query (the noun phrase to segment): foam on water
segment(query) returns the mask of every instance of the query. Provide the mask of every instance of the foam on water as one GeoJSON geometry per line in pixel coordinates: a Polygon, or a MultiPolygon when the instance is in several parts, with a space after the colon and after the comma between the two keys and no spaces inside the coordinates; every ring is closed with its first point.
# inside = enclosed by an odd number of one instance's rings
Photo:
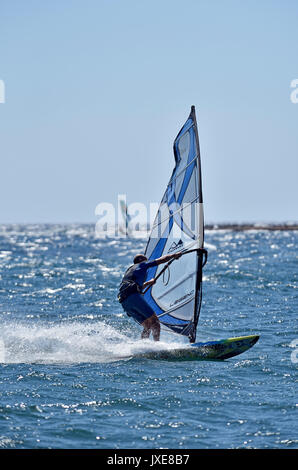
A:
{"type": "Polygon", "coordinates": [[[2,325],[2,338],[0,338],[0,363],[40,363],[44,364],[59,363],[106,363],[114,361],[127,359],[139,354],[182,347],[181,342],[166,341],[154,342],[150,340],[133,340],[125,334],[101,321],[83,323],[74,321],[58,324],[42,324],[38,323],[30,325],[19,322],[8,322],[2,325]]]}

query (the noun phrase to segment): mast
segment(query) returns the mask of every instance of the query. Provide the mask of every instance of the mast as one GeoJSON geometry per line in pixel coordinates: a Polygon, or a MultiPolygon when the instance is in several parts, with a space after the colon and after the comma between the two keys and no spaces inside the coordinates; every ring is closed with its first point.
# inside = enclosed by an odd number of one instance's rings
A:
{"type": "MultiPolygon", "coordinates": [[[[190,116],[192,117],[194,124],[194,128],[196,140],[196,147],[198,166],[197,164],[198,176],[198,203],[196,208],[197,212],[198,230],[197,234],[199,243],[199,248],[204,248],[204,224],[203,201],[202,187],[201,164],[199,141],[196,116],[195,110],[195,106],[192,104],[190,116]]],[[[203,255],[201,251],[197,251],[197,262],[196,285],[196,289],[194,309],[193,320],[193,328],[189,335],[189,339],[190,343],[194,343],[196,339],[196,332],[201,308],[202,300],[202,275],[203,259],[203,255]]]]}

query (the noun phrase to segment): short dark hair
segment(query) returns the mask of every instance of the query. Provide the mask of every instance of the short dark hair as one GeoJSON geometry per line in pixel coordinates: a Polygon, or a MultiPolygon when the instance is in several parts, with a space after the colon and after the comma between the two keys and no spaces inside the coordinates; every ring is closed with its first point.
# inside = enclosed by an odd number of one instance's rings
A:
{"type": "Polygon", "coordinates": [[[134,264],[137,264],[142,262],[143,261],[147,261],[147,259],[145,255],[141,254],[137,254],[134,258],[134,264]]]}

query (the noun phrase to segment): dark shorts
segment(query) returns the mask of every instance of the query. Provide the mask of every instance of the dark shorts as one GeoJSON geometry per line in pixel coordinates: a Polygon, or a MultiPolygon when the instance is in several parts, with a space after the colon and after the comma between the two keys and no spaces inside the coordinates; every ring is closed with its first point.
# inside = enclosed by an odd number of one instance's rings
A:
{"type": "Polygon", "coordinates": [[[140,324],[150,317],[155,314],[154,310],[150,307],[141,294],[137,293],[132,294],[128,297],[122,302],[122,306],[125,311],[127,315],[132,317],[140,324]]]}

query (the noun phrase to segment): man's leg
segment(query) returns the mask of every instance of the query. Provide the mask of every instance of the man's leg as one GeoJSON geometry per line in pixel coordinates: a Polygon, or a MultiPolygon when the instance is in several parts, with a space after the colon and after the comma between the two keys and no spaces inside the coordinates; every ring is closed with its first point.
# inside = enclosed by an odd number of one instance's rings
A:
{"type": "Polygon", "coordinates": [[[154,314],[143,322],[142,325],[144,329],[141,336],[142,339],[149,338],[150,333],[152,330],[152,333],[154,341],[159,341],[160,337],[160,323],[156,315],[157,314],[154,314]]]}
{"type": "Polygon", "coordinates": [[[147,327],[142,324],[143,328],[144,327],[143,331],[141,335],[141,339],[148,339],[150,335],[150,328],[147,327]]]}
{"type": "Polygon", "coordinates": [[[141,335],[141,339],[148,339],[152,330],[153,338],[157,342],[160,337],[160,322],[153,309],[151,308],[140,294],[131,294],[122,304],[122,305],[127,314],[135,319],[138,323],[142,325],[144,329],[141,335]]]}
{"type": "Polygon", "coordinates": [[[160,339],[160,323],[156,315],[155,318],[155,319],[151,328],[154,341],[159,341],[160,339]]]}

